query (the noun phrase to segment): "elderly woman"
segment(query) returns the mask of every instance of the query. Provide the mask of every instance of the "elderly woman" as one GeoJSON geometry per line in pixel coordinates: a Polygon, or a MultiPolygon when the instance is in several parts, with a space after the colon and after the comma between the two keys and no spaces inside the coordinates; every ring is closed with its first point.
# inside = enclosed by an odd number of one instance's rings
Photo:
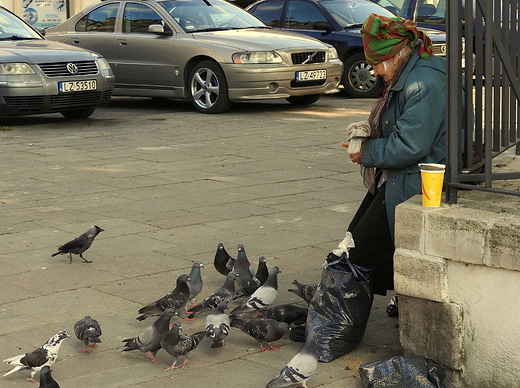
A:
{"type": "Polygon", "coordinates": [[[391,18],[370,14],[361,29],[367,62],[373,66],[375,74],[384,78],[386,85],[382,99],[375,103],[369,116],[370,136],[358,152],[349,154],[352,162],[360,164],[365,185],[369,191],[361,204],[348,229],[352,234],[355,244],[348,254],[353,263],[373,269],[373,292],[385,296],[388,289],[393,289],[393,266],[395,207],[415,195],[421,193],[421,181],[418,163],[440,163],[445,159],[446,99],[446,67],[444,59],[433,55],[431,40],[410,21],[399,18],[391,18]]]}

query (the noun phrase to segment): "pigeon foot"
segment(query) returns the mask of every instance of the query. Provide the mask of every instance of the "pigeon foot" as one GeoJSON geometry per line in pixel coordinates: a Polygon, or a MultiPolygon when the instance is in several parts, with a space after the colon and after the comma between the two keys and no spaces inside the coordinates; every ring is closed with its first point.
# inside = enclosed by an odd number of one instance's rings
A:
{"type": "Polygon", "coordinates": [[[39,384],[39,382],[35,380],[35,379],[31,377],[32,378],[27,378],[27,380],[32,382],[36,384],[39,384]]]}

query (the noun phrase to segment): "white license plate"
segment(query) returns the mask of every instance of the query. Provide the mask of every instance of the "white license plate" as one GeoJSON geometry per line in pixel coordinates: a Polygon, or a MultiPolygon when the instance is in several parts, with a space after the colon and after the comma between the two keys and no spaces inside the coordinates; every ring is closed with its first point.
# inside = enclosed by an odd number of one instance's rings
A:
{"type": "Polygon", "coordinates": [[[60,93],[71,92],[84,91],[97,90],[97,84],[96,80],[87,80],[83,81],[59,82],[58,85],[59,91],[60,93]]]}
{"type": "Polygon", "coordinates": [[[304,71],[296,72],[296,81],[308,81],[315,80],[326,79],[327,75],[326,70],[313,70],[311,71],[304,71]]]}

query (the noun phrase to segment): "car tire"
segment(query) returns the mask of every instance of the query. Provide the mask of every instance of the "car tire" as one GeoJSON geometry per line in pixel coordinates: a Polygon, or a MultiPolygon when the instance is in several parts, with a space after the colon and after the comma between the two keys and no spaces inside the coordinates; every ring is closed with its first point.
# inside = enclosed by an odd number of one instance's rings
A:
{"type": "Polygon", "coordinates": [[[344,71],[342,77],[342,83],[345,91],[351,96],[357,98],[369,98],[380,97],[382,94],[384,84],[384,80],[380,77],[373,75],[372,66],[367,63],[363,52],[359,52],[347,58],[344,62],[344,71]]]}
{"type": "Polygon", "coordinates": [[[232,103],[229,99],[228,94],[228,87],[226,78],[224,73],[220,66],[214,61],[205,60],[195,65],[189,75],[188,88],[190,99],[193,105],[199,112],[212,114],[225,112],[231,107],[232,103]]]}
{"type": "Polygon", "coordinates": [[[95,107],[91,107],[89,108],[77,109],[64,111],[60,112],[65,118],[70,119],[78,119],[87,118],[93,114],[95,110],[95,107]]]}
{"type": "Polygon", "coordinates": [[[314,103],[320,99],[321,95],[319,94],[314,94],[316,95],[295,96],[286,98],[287,101],[293,105],[303,106],[310,105],[314,103]]]}

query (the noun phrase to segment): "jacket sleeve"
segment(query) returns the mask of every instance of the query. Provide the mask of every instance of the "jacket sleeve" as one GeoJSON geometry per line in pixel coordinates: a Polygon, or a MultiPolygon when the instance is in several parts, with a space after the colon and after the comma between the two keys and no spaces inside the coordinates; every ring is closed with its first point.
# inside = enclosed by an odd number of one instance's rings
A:
{"type": "MultiPolygon", "coordinates": [[[[402,169],[416,164],[432,152],[445,130],[445,123],[446,103],[445,74],[430,68],[422,68],[410,75],[402,90],[398,94],[395,106],[395,113],[396,119],[395,123],[389,123],[391,130],[388,136],[380,139],[371,140],[365,143],[362,154],[362,164],[366,167],[375,167],[387,169],[402,169]]],[[[385,123],[385,113],[383,119],[383,126],[385,123]]],[[[390,104],[386,109],[390,109],[390,104]]]]}

